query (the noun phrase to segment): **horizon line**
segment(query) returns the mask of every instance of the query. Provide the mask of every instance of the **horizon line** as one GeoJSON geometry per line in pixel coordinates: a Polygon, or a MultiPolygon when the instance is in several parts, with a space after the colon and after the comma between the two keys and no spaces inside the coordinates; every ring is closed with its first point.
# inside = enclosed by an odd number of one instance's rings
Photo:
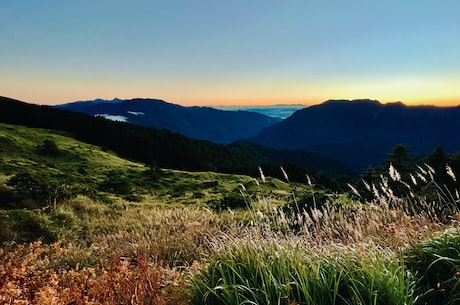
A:
{"type": "Polygon", "coordinates": [[[383,104],[395,104],[399,103],[409,107],[429,106],[438,107],[460,107],[460,101],[454,101],[450,100],[437,103],[431,102],[404,102],[400,100],[396,101],[383,101],[373,98],[332,98],[324,100],[320,102],[309,102],[311,103],[293,102],[281,103],[279,102],[262,104],[240,103],[219,103],[211,104],[189,103],[170,101],[167,99],[151,97],[136,97],[124,98],[114,97],[110,99],[98,97],[93,99],[82,99],[58,103],[44,103],[36,101],[30,101],[26,99],[0,95],[3,97],[20,101],[27,103],[46,106],[53,106],[67,104],[77,102],[89,102],[98,100],[109,101],[114,101],[118,100],[125,101],[136,99],[159,100],[167,103],[174,104],[186,107],[224,107],[228,108],[233,107],[250,107],[254,108],[271,107],[307,107],[322,104],[329,101],[348,101],[352,102],[359,101],[374,101],[383,104]]]}

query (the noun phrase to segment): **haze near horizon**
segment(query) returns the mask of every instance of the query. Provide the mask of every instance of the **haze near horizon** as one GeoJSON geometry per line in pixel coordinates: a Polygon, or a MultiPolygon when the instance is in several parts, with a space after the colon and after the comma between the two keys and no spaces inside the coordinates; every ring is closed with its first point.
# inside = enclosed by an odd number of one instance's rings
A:
{"type": "Polygon", "coordinates": [[[460,2],[451,0],[441,1],[367,1],[363,0],[341,1],[222,1],[199,0],[143,1],[99,0],[65,1],[43,0],[39,1],[1,1],[0,6],[0,21],[2,48],[0,80],[0,95],[40,104],[57,104],[80,100],[145,97],[161,99],[186,106],[193,105],[222,106],[226,105],[317,104],[330,99],[374,99],[384,103],[399,101],[409,105],[460,105],[460,58],[458,54],[460,43],[456,35],[460,25],[460,2]]]}

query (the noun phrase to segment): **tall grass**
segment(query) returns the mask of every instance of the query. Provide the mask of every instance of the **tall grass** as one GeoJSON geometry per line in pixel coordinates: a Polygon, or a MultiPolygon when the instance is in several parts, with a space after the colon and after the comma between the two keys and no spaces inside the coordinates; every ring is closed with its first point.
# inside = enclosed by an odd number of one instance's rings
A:
{"type": "Polygon", "coordinates": [[[68,260],[66,264],[74,267],[77,263],[91,265],[101,260],[109,261],[117,255],[124,257],[130,257],[139,250],[149,257],[152,262],[174,266],[190,266],[196,261],[204,260],[213,249],[209,240],[238,234],[242,229],[237,223],[232,214],[227,212],[217,213],[206,208],[184,207],[167,208],[144,203],[127,203],[110,205],[99,203],[85,197],[79,196],[50,209],[47,217],[52,219],[54,224],[52,231],[56,231],[61,240],[73,243],[75,246],[67,256],[68,260]]]}
{"type": "MultiPolygon", "coordinates": [[[[34,243],[28,247],[18,246],[0,251],[0,293],[5,303],[17,298],[18,303],[45,304],[126,304],[187,304],[244,304],[426,304],[456,304],[460,298],[458,291],[460,244],[458,231],[449,231],[440,237],[431,238],[433,233],[457,226],[455,213],[456,195],[451,196],[450,208],[439,217],[436,211],[446,201],[431,201],[430,196],[398,196],[385,176],[378,185],[369,186],[376,191],[372,200],[365,200],[358,194],[325,194],[311,183],[301,186],[292,184],[292,192],[280,192],[249,194],[245,185],[240,186],[246,207],[235,210],[209,209],[204,207],[178,206],[167,208],[154,202],[132,203],[123,201],[110,204],[99,203],[81,196],[36,212],[46,225],[47,230],[64,242],[50,246],[34,243]]],[[[262,179],[255,182],[262,184],[265,179],[262,172],[262,179]]]]}
{"type": "MultiPolygon", "coordinates": [[[[294,189],[292,195],[295,205],[289,210],[272,203],[271,198],[262,198],[249,204],[251,221],[243,235],[226,239],[225,244],[216,242],[217,254],[210,258],[208,267],[192,277],[192,304],[426,304],[420,293],[426,293],[421,286],[423,279],[418,271],[408,270],[403,254],[404,250],[413,247],[433,233],[455,225],[447,220],[456,210],[452,209],[439,215],[439,207],[448,204],[442,196],[438,202],[423,196],[397,196],[387,178],[382,176],[380,185],[371,187],[375,196],[371,201],[354,200],[341,196],[332,197],[316,196],[314,186],[309,184],[313,205],[300,205],[294,189]],[[326,202],[318,202],[320,197],[326,202]]],[[[457,283],[450,274],[449,281],[436,281],[438,293],[447,282],[457,288],[457,283]]],[[[454,304],[459,300],[454,292],[453,302],[438,304],[454,304]]],[[[390,168],[390,176],[399,177],[395,170],[390,168]]],[[[430,258],[429,265],[437,264],[436,259],[430,258]]],[[[453,260],[449,257],[448,262],[452,265],[453,260]]],[[[460,245],[453,246],[460,251],[460,245]]],[[[356,190],[355,196],[361,197],[356,190]]]]}
{"type": "Polygon", "coordinates": [[[292,238],[288,240],[284,239],[236,241],[211,258],[207,267],[192,278],[192,304],[359,304],[413,304],[413,279],[406,274],[404,267],[394,254],[379,248],[368,246],[364,249],[349,247],[335,247],[328,250],[309,248],[302,239],[292,238]]]}

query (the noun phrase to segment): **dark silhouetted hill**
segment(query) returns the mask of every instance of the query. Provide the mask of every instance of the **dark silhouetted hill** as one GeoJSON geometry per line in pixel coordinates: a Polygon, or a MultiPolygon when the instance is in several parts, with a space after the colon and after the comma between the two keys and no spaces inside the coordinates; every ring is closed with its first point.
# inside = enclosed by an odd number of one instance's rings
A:
{"type": "Polygon", "coordinates": [[[460,107],[408,106],[401,103],[382,104],[377,101],[369,100],[331,100],[324,103],[299,110],[290,117],[279,123],[266,128],[258,136],[248,139],[252,142],[278,149],[303,149],[329,155],[360,171],[369,166],[379,165],[395,145],[401,144],[407,146],[415,156],[431,152],[439,145],[452,152],[460,150],[460,107]]]}
{"type": "Polygon", "coordinates": [[[206,107],[185,107],[160,100],[152,99],[140,99],[122,100],[116,99],[112,101],[102,100],[98,99],[93,101],[77,102],[59,105],[57,107],[64,109],[80,112],[92,115],[101,115],[106,117],[131,123],[159,129],[165,128],[182,134],[195,139],[207,140],[215,143],[226,144],[249,137],[255,136],[264,128],[281,121],[281,119],[271,117],[258,113],[246,111],[227,111],[206,107]]]}

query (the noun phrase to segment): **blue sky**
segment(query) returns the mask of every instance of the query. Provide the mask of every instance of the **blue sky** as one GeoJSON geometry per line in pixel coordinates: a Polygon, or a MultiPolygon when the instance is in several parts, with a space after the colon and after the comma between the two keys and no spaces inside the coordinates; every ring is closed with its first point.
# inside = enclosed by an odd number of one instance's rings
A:
{"type": "Polygon", "coordinates": [[[42,104],[53,104],[79,100],[145,97],[157,98],[184,105],[264,105],[286,103],[316,104],[329,99],[352,99],[369,98],[387,102],[400,101],[410,104],[460,104],[460,1],[448,0],[443,1],[341,0],[307,1],[235,0],[231,1],[211,0],[126,1],[114,0],[42,0],[38,1],[2,0],[0,4],[0,95],[42,104]]]}

